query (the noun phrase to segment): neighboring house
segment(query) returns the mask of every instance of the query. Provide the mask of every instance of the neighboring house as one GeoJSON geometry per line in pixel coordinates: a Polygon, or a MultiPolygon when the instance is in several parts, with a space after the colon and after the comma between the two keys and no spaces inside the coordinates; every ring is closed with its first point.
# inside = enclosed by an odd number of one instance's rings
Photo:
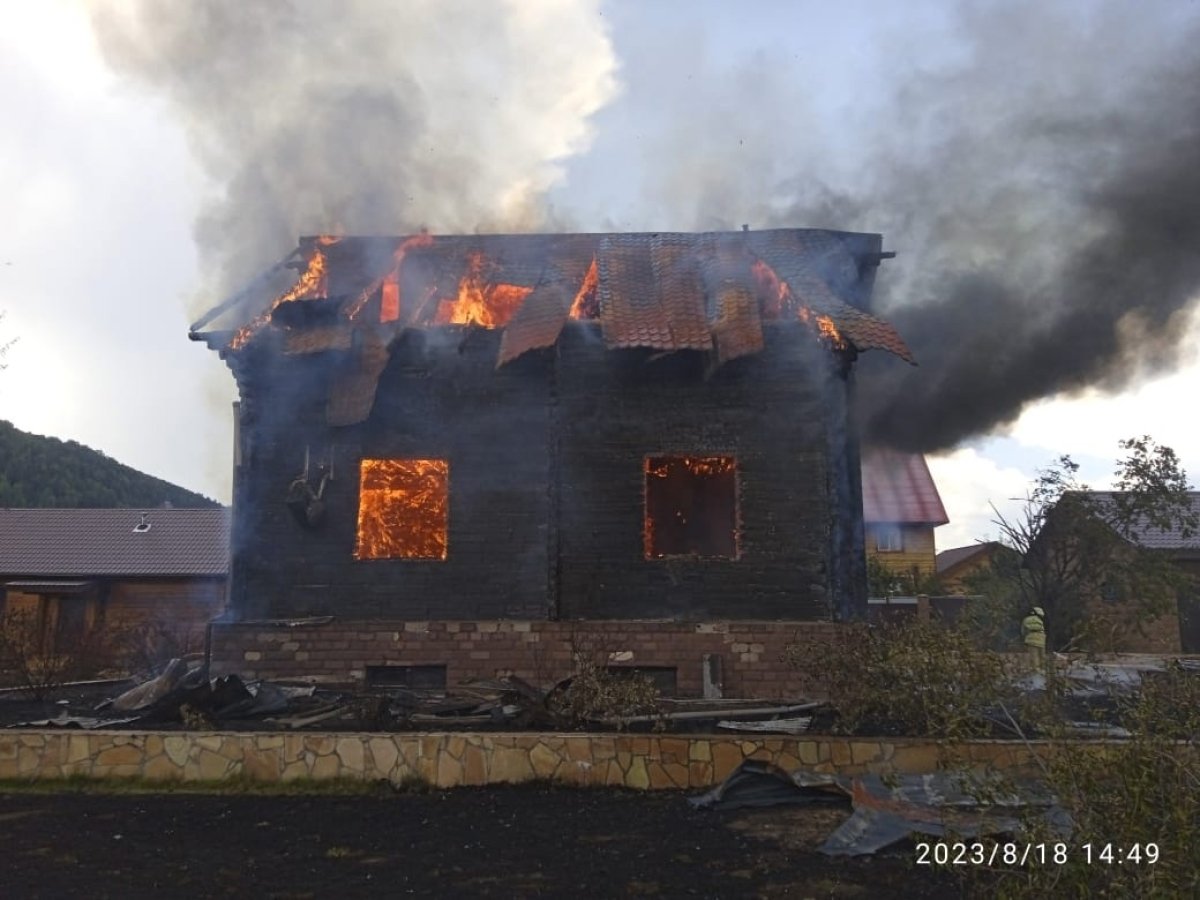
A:
{"type": "Polygon", "coordinates": [[[87,635],[110,639],[139,626],[154,627],[194,647],[209,621],[225,609],[229,544],[229,511],[225,509],[37,509],[0,509],[0,612],[31,617],[39,631],[42,652],[68,651],[87,635]]]}
{"type": "Polygon", "coordinates": [[[915,584],[937,572],[934,528],[950,522],[923,455],[880,448],[864,448],[861,463],[864,521],[866,533],[866,554],[897,574],[910,577],[915,584]]]}
{"type": "Polygon", "coordinates": [[[967,580],[973,575],[990,567],[999,555],[1007,553],[1019,558],[1015,552],[996,541],[990,541],[949,549],[936,554],[936,573],[943,590],[954,593],[968,593],[967,580]]]}
{"type": "MultiPolygon", "coordinates": [[[[1167,558],[1191,579],[1178,590],[1173,610],[1148,622],[1138,615],[1135,597],[1127,596],[1129,589],[1103,581],[1088,589],[1085,610],[1096,631],[1110,640],[1112,649],[1128,652],[1178,653],[1200,653],[1200,528],[1188,530],[1180,527],[1165,529],[1146,522],[1138,522],[1133,525],[1137,545],[1167,558]]],[[[1120,494],[1116,492],[1094,491],[1088,494],[1103,517],[1106,510],[1114,510],[1120,494]]],[[[1189,492],[1191,512],[1200,522],[1200,491],[1189,492]]]]}

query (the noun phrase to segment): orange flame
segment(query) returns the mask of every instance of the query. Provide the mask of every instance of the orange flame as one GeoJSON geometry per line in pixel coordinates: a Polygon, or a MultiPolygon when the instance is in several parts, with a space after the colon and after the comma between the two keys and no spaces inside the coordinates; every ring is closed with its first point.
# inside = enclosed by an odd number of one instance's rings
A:
{"type": "Polygon", "coordinates": [[[756,260],[752,266],[752,274],[762,302],[762,313],[764,318],[771,319],[796,318],[813,329],[819,338],[837,350],[843,350],[850,346],[829,316],[816,313],[797,299],[786,282],[780,279],[773,269],[762,260],[756,260]]]}
{"type": "Polygon", "coordinates": [[[455,324],[478,325],[488,328],[500,327],[508,323],[512,316],[532,291],[531,287],[503,283],[495,284],[487,282],[485,275],[486,260],[481,253],[472,253],[469,258],[467,272],[459,282],[457,298],[439,300],[432,324],[455,324]]]}
{"type": "Polygon", "coordinates": [[[645,462],[645,471],[648,476],[654,477],[665,478],[669,476],[673,467],[681,466],[693,475],[706,476],[726,474],[734,470],[734,457],[721,456],[719,457],[673,457],[647,458],[645,462]]]}
{"type": "Polygon", "coordinates": [[[360,470],[360,498],[355,559],[446,559],[448,522],[448,464],[446,460],[424,459],[363,459],[360,470]]]}
{"type": "Polygon", "coordinates": [[[236,350],[246,345],[256,332],[269,321],[274,310],[281,304],[304,298],[324,298],[327,294],[327,259],[321,248],[338,242],[341,238],[331,235],[322,235],[317,238],[304,270],[292,287],[275,298],[268,309],[236,332],[229,345],[230,349],[236,350]]]}
{"type": "Polygon", "coordinates": [[[598,270],[596,258],[593,257],[580,288],[570,309],[569,317],[573,319],[597,319],[599,315],[598,280],[598,270]]]}

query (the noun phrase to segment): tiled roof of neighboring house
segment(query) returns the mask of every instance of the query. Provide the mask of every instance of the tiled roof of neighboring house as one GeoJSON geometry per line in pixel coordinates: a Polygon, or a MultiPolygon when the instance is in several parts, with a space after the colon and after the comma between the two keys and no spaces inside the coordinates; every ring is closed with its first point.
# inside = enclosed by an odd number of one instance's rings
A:
{"type": "Polygon", "coordinates": [[[1003,546],[996,541],[979,543],[950,549],[937,553],[936,558],[936,570],[939,574],[947,571],[957,565],[979,556],[987,556],[993,549],[1003,546]]]}
{"type": "Polygon", "coordinates": [[[887,523],[941,525],[949,522],[945,509],[923,456],[880,448],[865,448],[862,453],[861,471],[862,476],[864,519],[866,523],[887,523]]]}
{"type": "MultiPolygon", "coordinates": [[[[1177,526],[1171,529],[1157,528],[1145,522],[1133,526],[1138,535],[1138,544],[1146,548],[1179,551],[1200,552],[1200,527],[1193,528],[1190,534],[1185,534],[1183,529],[1177,526]]],[[[1119,492],[1094,491],[1089,494],[1096,499],[1101,508],[1115,504],[1119,492]]],[[[1200,523],[1200,491],[1193,491],[1188,494],[1192,513],[1200,523]]]]}
{"type": "Polygon", "coordinates": [[[24,578],[87,576],[225,576],[228,571],[230,510],[155,508],[149,509],[0,509],[0,574],[24,578]]]}

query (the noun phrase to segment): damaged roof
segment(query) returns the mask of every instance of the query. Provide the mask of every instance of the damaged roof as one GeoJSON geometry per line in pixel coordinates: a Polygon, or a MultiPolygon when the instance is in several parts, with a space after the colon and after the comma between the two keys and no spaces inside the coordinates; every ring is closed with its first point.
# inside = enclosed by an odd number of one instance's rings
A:
{"type": "Polygon", "coordinates": [[[249,287],[193,324],[191,335],[222,351],[245,345],[259,328],[285,328],[285,353],[303,353],[346,348],[348,331],[356,326],[401,328],[434,325],[440,303],[456,296],[468,277],[486,286],[508,286],[525,291],[519,305],[503,327],[500,366],[530,350],[554,345],[595,264],[597,302],[591,314],[576,317],[598,320],[607,347],[716,351],[719,361],[762,350],[764,322],[813,317],[829,322],[845,345],[858,351],[881,348],[913,363],[908,346],[890,324],[865,311],[875,268],[882,258],[879,236],[813,229],[778,229],[742,232],[415,236],[404,238],[306,238],[292,255],[249,287]],[[284,268],[308,267],[319,253],[323,275],[311,279],[312,288],[297,292],[279,280],[284,268]],[[396,283],[400,309],[382,315],[382,286],[388,277],[396,283]],[[773,303],[765,286],[782,284],[788,300],[773,303]]]}
{"type": "Polygon", "coordinates": [[[863,448],[861,463],[864,521],[868,523],[943,525],[950,521],[924,458],[921,454],[906,453],[884,448],[863,448]]]}
{"type": "Polygon", "coordinates": [[[0,509],[0,575],[38,577],[102,576],[219,577],[228,574],[230,513],[228,509],[119,509],[0,509]]]}

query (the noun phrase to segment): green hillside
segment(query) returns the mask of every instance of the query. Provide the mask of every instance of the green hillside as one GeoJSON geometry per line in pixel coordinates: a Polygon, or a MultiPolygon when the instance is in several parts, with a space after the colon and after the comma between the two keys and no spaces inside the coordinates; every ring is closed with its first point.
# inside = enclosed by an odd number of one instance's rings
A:
{"type": "Polygon", "coordinates": [[[77,442],[25,433],[6,421],[0,420],[0,507],[82,508],[86,507],[109,508],[156,507],[168,502],[175,507],[214,507],[220,504],[203,496],[133,469],[77,442]]]}

